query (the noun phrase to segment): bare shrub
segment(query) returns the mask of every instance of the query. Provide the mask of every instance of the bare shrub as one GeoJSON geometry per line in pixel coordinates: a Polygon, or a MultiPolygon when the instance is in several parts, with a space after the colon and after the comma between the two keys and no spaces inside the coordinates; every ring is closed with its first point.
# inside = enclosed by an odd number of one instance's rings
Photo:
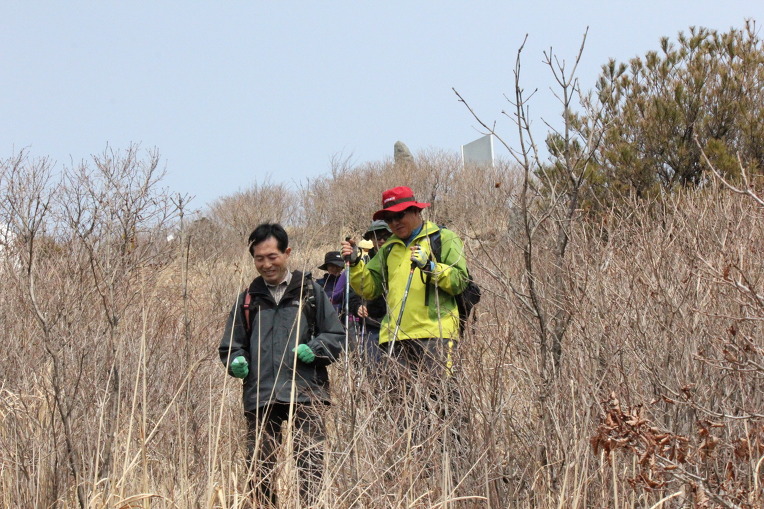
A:
{"type": "Polygon", "coordinates": [[[261,183],[256,182],[246,189],[228,196],[217,199],[209,208],[208,217],[200,219],[194,224],[193,233],[200,237],[199,244],[207,250],[214,245],[217,249],[211,253],[199,250],[198,256],[211,257],[213,253],[223,254],[229,258],[238,254],[235,248],[245,243],[249,234],[256,225],[265,222],[279,222],[287,226],[297,223],[297,210],[295,196],[285,184],[273,184],[267,180],[261,183]]]}
{"type": "MultiPolygon", "coordinates": [[[[410,186],[418,199],[433,205],[424,212],[430,219],[462,233],[475,234],[486,234],[485,228],[477,224],[476,218],[490,216],[505,217],[521,173],[508,162],[500,162],[494,167],[463,167],[460,158],[455,154],[429,150],[417,155],[411,163],[396,164],[391,161],[364,164],[357,167],[335,166],[330,175],[307,181],[300,193],[304,218],[301,229],[312,232],[331,232],[337,236],[336,244],[346,236],[362,234],[370,224],[372,214],[381,207],[381,197],[384,190],[398,186],[410,186]]],[[[504,227],[506,223],[499,222],[488,230],[504,227]]]]}
{"type": "MultiPolygon", "coordinates": [[[[456,179],[435,198],[437,214],[455,216],[476,234],[468,239],[470,269],[485,291],[476,319],[458,348],[460,400],[450,406],[448,424],[435,432],[426,426],[437,407],[386,397],[383,368],[360,365],[356,354],[332,368],[334,404],[330,409],[325,504],[334,507],[508,507],[649,507],[670,496],[665,503],[747,507],[759,506],[762,446],[762,319],[762,212],[755,199],[714,188],[678,195],[659,204],[635,202],[629,215],[610,214],[573,223],[563,266],[543,248],[534,267],[540,274],[563,270],[568,283],[564,297],[540,286],[539,298],[564,303],[573,311],[556,377],[543,386],[540,370],[545,355],[539,347],[537,321],[511,288],[528,275],[522,249],[514,247],[519,235],[510,224],[517,197],[505,183],[486,192],[456,179]],[[430,437],[426,450],[408,449],[408,436],[425,433],[430,437]],[[544,389],[548,426],[540,426],[539,390],[544,389]],[[556,444],[544,464],[537,453],[541,445],[556,444]]],[[[141,248],[140,239],[160,239],[173,215],[149,207],[139,216],[155,218],[144,224],[102,204],[162,203],[161,194],[142,203],[143,186],[97,185],[95,165],[58,180],[45,161],[17,157],[2,164],[3,216],[21,239],[9,248],[20,265],[4,264],[0,308],[7,340],[0,400],[0,489],[3,505],[94,506],[150,503],[153,507],[242,505],[247,493],[239,389],[218,363],[214,353],[223,320],[239,289],[255,275],[243,241],[213,258],[185,256],[180,248],[141,248]],[[104,197],[97,214],[75,204],[89,196],[104,197]],[[87,181],[72,195],[68,184],[87,181]]],[[[309,232],[295,247],[294,264],[301,265],[336,239],[340,224],[327,223],[329,230],[309,232]]],[[[288,463],[282,475],[287,507],[298,500],[288,463]]],[[[537,246],[555,246],[555,229],[541,228],[534,239],[537,246]]],[[[190,245],[200,253],[220,241],[200,234],[190,245]]],[[[145,182],[148,174],[135,165],[132,182],[145,182]]],[[[486,185],[495,176],[484,170],[486,185]]]]}
{"type": "MultiPolygon", "coordinates": [[[[246,235],[261,220],[279,220],[290,228],[294,268],[315,267],[340,238],[364,231],[384,189],[409,184],[420,200],[434,203],[427,215],[465,237],[470,271],[485,291],[476,316],[455,353],[457,370],[444,384],[458,382],[459,398],[432,400],[432,387],[410,384],[409,391],[389,392],[388,365],[363,363],[355,351],[331,367],[333,405],[328,411],[326,483],[321,502],[327,507],[574,508],[605,507],[761,507],[764,426],[762,381],[764,377],[764,218],[757,186],[711,185],[592,216],[571,206],[575,183],[550,177],[582,175],[585,151],[559,152],[558,166],[544,166],[550,188],[539,187],[541,166],[501,163],[495,168],[462,168],[456,154],[422,152],[407,166],[384,161],[352,167],[338,160],[331,174],[311,181],[296,191],[266,183],[218,203],[204,221],[186,213],[185,203],[161,189],[157,155],[134,148],[109,152],[58,173],[46,158],[33,159],[25,151],[0,162],[0,216],[3,225],[0,276],[0,317],[7,345],[0,361],[0,505],[11,507],[248,507],[240,382],[227,376],[215,353],[224,320],[239,291],[256,274],[246,249],[246,235]],[[425,447],[415,448],[413,437],[425,437],[425,447]],[[167,231],[180,234],[168,244],[167,231]]],[[[284,507],[297,507],[297,485],[286,449],[280,479],[284,507]]]]}

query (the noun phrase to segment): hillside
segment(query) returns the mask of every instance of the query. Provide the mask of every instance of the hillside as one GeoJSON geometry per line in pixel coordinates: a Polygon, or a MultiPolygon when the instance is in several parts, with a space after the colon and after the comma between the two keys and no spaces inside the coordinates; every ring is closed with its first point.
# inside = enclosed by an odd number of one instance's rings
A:
{"type": "MultiPolygon", "coordinates": [[[[463,167],[458,155],[428,150],[406,161],[385,160],[355,165],[337,159],[328,174],[293,187],[265,180],[217,201],[197,215],[188,199],[163,188],[158,153],[132,146],[122,151],[109,149],[78,166],[58,171],[47,158],[33,158],[24,150],[0,162],[0,317],[7,349],[0,361],[0,504],[5,507],[249,507],[240,380],[227,376],[217,351],[226,318],[239,292],[257,275],[245,242],[252,228],[263,221],[280,221],[289,231],[292,268],[317,273],[325,252],[366,231],[384,189],[406,184],[426,203],[425,217],[456,232],[463,239],[469,270],[484,292],[475,316],[454,355],[456,371],[442,383],[458,383],[459,396],[442,402],[430,397],[431,389],[409,382],[404,398],[390,396],[391,365],[365,366],[353,350],[330,368],[333,404],[327,411],[326,487],[320,498],[327,508],[468,508],[751,508],[764,506],[764,249],[762,47],[754,25],[722,35],[699,28],[627,65],[609,61],[594,91],[585,95],[565,63],[545,54],[561,103],[561,126],[546,133],[544,157],[534,136],[518,54],[508,112],[513,132],[482,121],[457,91],[467,110],[512,158],[490,167],[463,167]],[[425,435],[425,447],[412,446],[425,435]]],[[[297,485],[286,445],[279,479],[284,507],[297,507],[297,485]]]]}
{"type": "MultiPolygon", "coordinates": [[[[409,185],[433,204],[427,216],[459,232],[466,242],[471,272],[484,290],[476,321],[458,348],[461,401],[453,413],[461,428],[461,443],[436,435],[428,452],[408,451],[402,438],[415,430],[398,430],[389,418],[402,410],[381,396],[379,380],[362,369],[353,354],[332,369],[335,406],[330,411],[327,505],[331,507],[430,507],[451,499],[453,507],[649,507],[665,497],[721,507],[754,507],[761,503],[759,487],[764,440],[762,422],[763,208],[753,199],[719,186],[674,194],[664,201],[635,202],[629,213],[575,218],[563,266],[556,266],[554,227],[542,225],[533,235],[533,283],[540,307],[529,301],[528,240],[513,208],[519,187],[516,168],[462,170],[454,156],[426,154],[404,172],[390,161],[337,172],[294,194],[266,185],[254,191],[253,204],[272,194],[274,207],[285,203],[316,204],[286,217],[283,210],[250,206],[252,216],[238,216],[244,226],[269,217],[291,225],[296,268],[315,270],[323,253],[347,234],[359,235],[366,227],[382,188],[395,184],[409,185]],[[552,334],[560,309],[568,316],[556,351],[552,334]]],[[[225,317],[238,291],[255,275],[240,232],[219,222],[227,199],[211,210],[212,221],[184,224],[171,197],[159,193],[143,160],[133,158],[130,176],[46,187],[44,165],[22,158],[23,172],[5,171],[6,182],[13,182],[13,224],[25,232],[5,247],[0,310],[8,348],[0,364],[2,400],[0,425],[1,489],[3,506],[77,506],[78,496],[86,506],[219,507],[239,506],[245,491],[242,427],[238,381],[226,376],[215,352],[225,317]],[[167,231],[181,227],[172,243],[165,240],[167,231]]]]}

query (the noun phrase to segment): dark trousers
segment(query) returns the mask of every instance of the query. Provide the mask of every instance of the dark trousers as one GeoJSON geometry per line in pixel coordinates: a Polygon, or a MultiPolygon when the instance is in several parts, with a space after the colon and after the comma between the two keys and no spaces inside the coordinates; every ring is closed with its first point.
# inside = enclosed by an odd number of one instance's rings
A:
{"type": "Polygon", "coordinates": [[[457,443],[461,442],[460,429],[463,424],[463,419],[460,415],[460,393],[457,378],[452,367],[456,353],[456,343],[446,339],[433,338],[429,339],[408,339],[396,341],[391,352],[389,343],[379,347],[390,354],[384,358],[388,364],[387,375],[387,390],[394,402],[408,409],[399,413],[398,426],[402,428],[412,427],[414,445],[424,445],[434,432],[448,430],[448,436],[455,438],[457,443]]]}
{"type": "MultiPolygon", "coordinates": [[[[275,468],[279,445],[282,440],[282,426],[288,419],[290,405],[286,403],[274,403],[250,412],[245,412],[247,424],[247,462],[248,470],[251,474],[249,485],[257,502],[266,507],[277,507],[277,497],[275,489],[275,468]]],[[[325,404],[295,404],[293,420],[294,442],[294,449],[301,501],[304,508],[317,503],[321,485],[323,468],[323,443],[325,438],[323,420],[321,411],[325,404]]]]}
{"type": "Polygon", "coordinates": [[[379,363],[383,354],[383,351],[379,345],[380,328],[376,327],[371,327],[367,326],[365,333],[361,338],[362,349],[361,349],[364,361],[368,364],[375,365],[379,363]]]}

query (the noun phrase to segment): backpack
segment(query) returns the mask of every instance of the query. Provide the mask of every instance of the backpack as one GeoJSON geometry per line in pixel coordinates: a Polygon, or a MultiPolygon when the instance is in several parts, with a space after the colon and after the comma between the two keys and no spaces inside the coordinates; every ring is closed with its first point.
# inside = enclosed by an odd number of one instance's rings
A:
{"type": "MultiPolygon", "coordinates": [[[[482,294],[483,293],[467,269],[468,284],[460,294],[454,295],[459,313],[459,335],[463,335],[465,327],[475,305],[479,303],[482,294]]],[[[441,226],[439,231],[433,233],[428,235],[431,251],[437,263],[441,263],[441,239],[440,230],[445,229],[441,226]]],[[[429,283],[431,277],[428,273],[427,285],[425,293],[425,305],[429,304],[429,292],[430,288],[429,283]]],[[[476,315],[473,320],[476,321],[476,315]]]]}
{"type": "MultiPolygon", "coordinates": [[[[312,276],[310,272],[304,273],[303,292],[302,290],[303,299],[302,310],[308,321],[308,325],[311,337],[316,336],[317,326],[317,306],[312,276]]],[[[259,307],[256,302],[253,302],[252,293],[250,293],[248,286],[242,307],[242,312],[244,319],[246,335],[250,336],[252,332],[252,323],[259,307]]]]}

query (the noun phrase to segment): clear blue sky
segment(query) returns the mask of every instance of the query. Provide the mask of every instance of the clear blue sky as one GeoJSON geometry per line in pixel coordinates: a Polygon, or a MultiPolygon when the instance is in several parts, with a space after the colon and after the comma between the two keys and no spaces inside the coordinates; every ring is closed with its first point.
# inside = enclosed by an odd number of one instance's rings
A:
{"type": "Polygon", "coordinates": [[[356,1],[65,1],[3,0],[0,6],[0,159],[26,147],[32,156],[49,156],[62,168],[111,147],[121,149],[138,142],[144,149],[157,148],[168,173],[164,185],[174,192],[196,196],[193,204],[200,209],[215,199],[264,181],[294,183],[329,172],[331,158],[349,159],[355,164],[392,158],[394,141],[403,140],[415,154],[436,148],[457,153],[461,145],[480,137],[476,123],[451,90],[455,87],[487,122],[498,121],[499,129],[513,129],[500,113],[513,89],[512,73],[516,52],[526,33],[529,37],[523,56],[524,88],[540,88],[531,109],[540,130],[542,117],[551,121],[559,108],[549,90],[553,79],[540,62],[547,48],[569,61],[575,56],[588,25],[589,34],[579,76],[585,89],[592,88],[601,65],[611,57],[623,61],[657,47],[659,38],[698,25],[725,31],[743,27],[746,17],[764,24],[764,2],[754,0],[642,1],[452,1],[448,0],[364,2],[356,1]]]}

